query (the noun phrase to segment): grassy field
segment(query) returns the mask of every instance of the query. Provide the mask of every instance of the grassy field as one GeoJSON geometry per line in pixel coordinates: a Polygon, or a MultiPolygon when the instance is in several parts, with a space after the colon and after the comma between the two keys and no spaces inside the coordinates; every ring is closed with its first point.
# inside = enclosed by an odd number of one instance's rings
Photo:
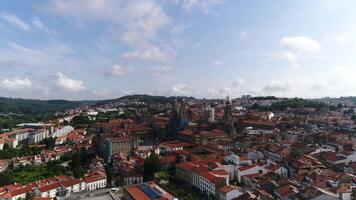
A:
{"type": "Polygon", "coordinates": [[[25,184],[46,178],[52,177],[60,175],[71,175],[71,172],[68,167],[61,166],[61,162],[59,161],[53,161],[46,164],[21,166],[13,170],[9,169],[1,173],[0,174],[0,186],[2,186],[16,182],[18,183],[25,184]]]}
{"type": "Polygon", "coordinates": [[[32,182],[46,177],[47,169],[46,165],[37,165],[39,166],[24,168],[23,170],[16,172],[14,172],[13,180],[16,182],[22,183],[24,184],[32,182]]]}

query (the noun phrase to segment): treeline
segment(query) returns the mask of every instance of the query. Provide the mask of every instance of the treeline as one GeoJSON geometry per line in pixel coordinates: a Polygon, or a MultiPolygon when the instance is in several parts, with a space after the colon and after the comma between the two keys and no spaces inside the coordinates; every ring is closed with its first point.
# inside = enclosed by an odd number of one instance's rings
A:
{"type": "Polygon", "coordinates": [[[56,176],[64,175],[68,175],[68,176],[72,175],[72,173],[69,168],[62,165],[62,161],[61,160],[58,160],[54,161],[49,161],[49,162],[38,165],[20,165],[14,169],[8,169],[3,172],[0,173],[0,187],[3,186],[14,183],[15,182],[23,184],[26,184],[38,180],[56,176]]]}
{"type": "Polygon", "coordinates": [[[160,96],[155,96],[149,95],[143,94],[145,95],[134,94],[136,95],[129,95],[125,96],[115,99],[99,101],[98,104],[105,104],[114,103],[120,101],[135,101],[144,102],[148,104],[153,104],[157,103],[164,104],[169,103],[173,103],[176,98],[179,101],[183,99],[194,99],[194,97],[184,97],[180,96],[178,97],[170,96],[172,97],[160,96]]]}
{"type": "Polygon", "coordinates": [[[258,96],[256,97],[252,97],[251,100],[275,100],[278,98],[274,96],[258,96]]]}
{"type": "Polygon", "coordinates": [[[294,109],[306,107],[310,108],[314,108],[318,109],[322,108],[326,108],[328,106],[324,103],[318,102],[317,101],[307,100],[300,98],[291,98],[279,102],[275,102],[273,103],[269,106],[261,106],[257,104],[253,104],[252,107],[254,109],[262,111],[282,111],[288,109],[294,109]]]}
{"type": "Polygon", "coordinates": [[[71,109],[82,106],[87,105],[92,105],[96,103],[96,101],[77,101],[55,100],[38,100],[30,99],[14,98],[10,98],[0,97],[0,113],[5,114],[11,113],[24,114],[41,114],[52,113],[69,109],[71,109]]]}
{"type": "Polygon", "coordinates": [[[81,149],[75,152],[69,152],[61,156],[60,160],[51,160],[46,163],[43,163],[38,165],[34,164],[30,165],[20,165],[15,168],[13,166],[9,166],[6,170],[0,173],[0,187],[17,182],[25,184],[38,180],[51,177],[62,175],[73,176],[76,178],[82,178],[85,174],[88,169],[92,159],[96,156],[92,153],[90,153],[84,149],[81,149]]]}
{"type": "Polygon", "coordinates": [[[13,128],[17,125],[21,123],[27,122],[32,123],[30,122],[35,122],[42,121],[49,118],[49,116],[39,115],[20,114],[11,114],[9,115],[0,115],[0,130],[5,129],[9,129],[13,128]]]}
{"type": "Polygon", "coordinates": [[[42,150],[47,149],[53,149],[55,145],[56,138],[44,138],[46,139],[42,140],[40,144],[46,145],[42,147],[40,147],[32,146],[28,144],[28,141],[22,144],[20,148],[14,148],[10,147],[7,143],[5,143],[2,150],[0,150],[0,159],[10,159],[18,157],[28,156],[32,156],[40,154],[42,150]]]}

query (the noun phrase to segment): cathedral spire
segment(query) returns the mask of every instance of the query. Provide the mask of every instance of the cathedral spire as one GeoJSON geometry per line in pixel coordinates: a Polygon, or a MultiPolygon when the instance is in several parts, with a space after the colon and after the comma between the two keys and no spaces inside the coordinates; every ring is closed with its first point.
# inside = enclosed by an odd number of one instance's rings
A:
{"type": "Polygon", "coordinates": [[[231,120],[233,118],[232,113],[232,103],[228,95],[225,100],[225,104],[224,111],[223,120],[231,120]]]}

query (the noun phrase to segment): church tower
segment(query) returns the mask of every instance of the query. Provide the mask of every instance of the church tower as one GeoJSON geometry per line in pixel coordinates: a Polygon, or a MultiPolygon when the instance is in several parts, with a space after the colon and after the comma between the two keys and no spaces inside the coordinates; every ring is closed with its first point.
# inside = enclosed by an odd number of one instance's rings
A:
{"type": "Polygon", "coordinates": [[[232,112],[232,103],[229,97],[230,96],[227,96],[225,101],[225,105],[224,110],[223,120],[227,120],[225,121],[231,120],[233,119],[232,112]]]}
{"type": "Polygon", "coordinates": [[[180,117],[182,120],[188,120],[188,112],[187,108],[186,101],[187,100],[183,99],[182,100],[179,111],[180,117]]]}

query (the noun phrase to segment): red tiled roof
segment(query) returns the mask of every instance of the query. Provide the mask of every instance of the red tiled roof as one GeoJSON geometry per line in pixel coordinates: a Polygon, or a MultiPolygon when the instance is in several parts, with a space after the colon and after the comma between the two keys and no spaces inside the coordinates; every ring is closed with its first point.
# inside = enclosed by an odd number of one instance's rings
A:
{"type": "Polygon", "coordinates": [[[203,177],[212,183],[217,184],[223,180],[223,178],[215,176],[214,175],[212,172],[208,171],[203,171],[198,174],[203,177]]]}
{"type": "Polygon", "coordinates": [[[197,166],[195,165],[190,162],[184,162],[182,163],[181,163],[177,165],[175,165],[179,168],[189,171],[195,168],[197,166]]]}
{"type": "Polygon", "coordinates": [[[232,199],[235,200],[257,200],[258,198],[257,196],[250,192],[248,192],[244,194],[239,196],[239,197],[232,199]]]}
{"type": "Polygon", "coordinates": [[[137,186],[133,186],[126,188],[126,190],[134,200],[152,200],[137,186]]]}
{"type": "Polygon", "coordinates": [[[46,192],[60,187],[60,184],[58,183],[52,183],[54,184],[50,184],[39,188],[40,191],[42,192],[46,192]]]}
{"type": "Polygon", "coordinates": [[[68,180],[67,180],[63,182],[62,183],[63,186],[65,187],[69,187],[75,185],[80,184],[82,181],[78,179],[70,179],[68,180]]]}
{"type": "Polygon", "coordinates": [[[10,192],[10,196],[12,197],[17,196],[23,194],[25,194],[32,191],[33,187],[29,186],[27,186],[11,191],[10,192]]]}
{"type": "Polygon", "coordinates": [[[175,148],[182,147],[182,148],[190,146],[191,144],[187,142],[177,141],[167,141],[169,142],[165,142],[161,143],[162,146],[166,146],[171,148],[175,148]]]}
{"type": "Polygon", "coordinates": [[[287,197],[298,193],[299,191],[294,187],[290,185],[285,185],[287,186],[284,186],[280,188],[277,189],[278,193],[283,197],[287,197]]]}
{"type": "Polygon", "coordinates": [[[176,160],[176,155],[171,155],[167,156],[164,156],[160,157],[160,162],[165,163],[174,163],[176,160]]]}
{"type": "Polygon", "coordinates": [[[221,187],[218,189],[219,192],[224,193],[228,193],[234,190],[235,190],[235,188],[231,186],[225,185],[221,187]]]}
{"type": "Polygon", "coordinates": [[[54,198],[46,197],[34,197],[33,200],[51,200],[54,198]]]}

